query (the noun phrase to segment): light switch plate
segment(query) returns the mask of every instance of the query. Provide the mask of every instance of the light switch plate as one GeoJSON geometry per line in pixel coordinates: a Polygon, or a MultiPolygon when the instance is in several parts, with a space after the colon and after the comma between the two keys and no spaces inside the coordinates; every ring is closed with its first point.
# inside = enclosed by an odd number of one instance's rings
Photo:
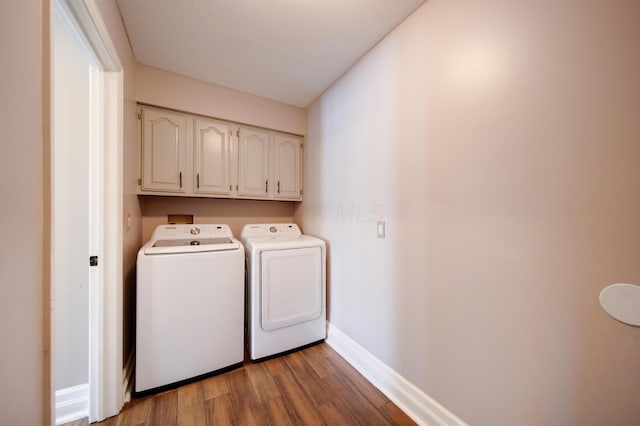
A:
{"type": "Polygon", "coordinates": [[[385,222],[383,221],[378,221],[377,224],[377,237],[380,238],[385,238],[385,222]]]}

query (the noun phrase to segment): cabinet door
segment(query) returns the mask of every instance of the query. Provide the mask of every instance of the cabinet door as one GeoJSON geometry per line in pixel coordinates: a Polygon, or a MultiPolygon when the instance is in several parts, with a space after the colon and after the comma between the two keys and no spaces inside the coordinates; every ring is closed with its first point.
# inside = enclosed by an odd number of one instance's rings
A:
{"type": "Polygon", "coordinates": [[[238,195],[263,198],[268,198],[270,189],[269,186],[269,155],[270,133],[263,130],[244,127],[240,127],[238,182],[238,195]]]}
{"type": "Polygon", "coordinates": [[[142,179],[141,186],[143,190],[183,193],[183,180],[185,171],[186,125],[186,118],[184,114],[147,108],[142,108],[142,118],[143,122],[142,133],[142,179]]]}
{"type": "Polygon", "coordinates": [[[302,159],[302,141],[300,137],[289,135],[279,134],[275,134],[274,141],[274,172],[275,190],[274,197],[281,199],[300,200],[302,197],[302,175],[301,171],[302,159]]]}
{"type": "Polygon", "coordinates": [[[228,124],[212,120],[197,118],[194,125],[194,193],[227,195],[231,194],[230,169],[231,162],[230,157],[231,152],[230,133],[231,128],[228,124]]]}

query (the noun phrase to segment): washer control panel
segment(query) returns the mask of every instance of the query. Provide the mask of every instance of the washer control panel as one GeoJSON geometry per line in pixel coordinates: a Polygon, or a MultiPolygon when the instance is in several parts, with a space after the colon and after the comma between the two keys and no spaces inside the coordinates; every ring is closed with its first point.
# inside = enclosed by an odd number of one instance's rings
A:
{"type": "Polygon", "coordinates": [[[151,239],[159,240],[176,239],[187,239],[197,237],[198,239],[219,238],[232,238],[233,236],[232,232],[229,226],[225,224],[174,224],[170,225],[161,225],[156,228],[151,239]]]}
{"type": "Polygon", "coordinates": [[[220,224],[178,224],[176,225],[161,225],[156,228],[150,241],[142,247],[145,255],[162,255],[217,251],[232,250],[237,250],[242,246],[238,241],[233,239],[232,231],[228,225],[220,224]]]}

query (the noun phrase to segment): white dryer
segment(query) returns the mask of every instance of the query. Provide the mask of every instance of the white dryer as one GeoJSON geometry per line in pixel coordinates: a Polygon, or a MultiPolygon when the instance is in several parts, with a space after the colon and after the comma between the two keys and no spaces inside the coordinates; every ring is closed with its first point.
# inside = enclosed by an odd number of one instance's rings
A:
{"type": "Polygon", "coordinates": [[[307,235],[303,235],[296,224],[248,224],[243,227],[240,238],[245,247],[247,267],[247,290],[248,342],[250,358],[255,360],[271,356],[323,340],[326,336],[326,248],[323,240],[307,235]]]}
{"type": "Polygon", "coordinates": [[[228,225],[210,224],[192,225],[164,225],[157,227],[150,240],[139,251],[137,261],[136,363],[135,390],[139,392],[179,382],[244,362],[244,250],[241,243],[234,238],[228,225]]]}

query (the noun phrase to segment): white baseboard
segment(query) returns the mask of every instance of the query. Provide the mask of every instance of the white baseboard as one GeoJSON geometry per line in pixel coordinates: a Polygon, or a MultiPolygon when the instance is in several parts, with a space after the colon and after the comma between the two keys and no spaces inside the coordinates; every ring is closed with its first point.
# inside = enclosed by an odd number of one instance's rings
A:
{"type": "Polygon", "coordinates": [[[135,352],[133,348],[130,352],[126,362],[123,369],[123,403],[128,403],[131,399],[133,388],[133,377],[135,362],[135,352]]]}
{"type": "Polygon", "coordinates": [[[89,384],[87,383],[55,391],[55,424],[59,425],[81,419],[85,417],[89,417],[89,384]]]}
{"type": "Polygon", "coordinates": [[[410,417],[420,425],[467,426],[464,422],[432,398],[374,356],[334,326],[328,323],[328,335],[326,342],[348,362],[410,417]]]}

